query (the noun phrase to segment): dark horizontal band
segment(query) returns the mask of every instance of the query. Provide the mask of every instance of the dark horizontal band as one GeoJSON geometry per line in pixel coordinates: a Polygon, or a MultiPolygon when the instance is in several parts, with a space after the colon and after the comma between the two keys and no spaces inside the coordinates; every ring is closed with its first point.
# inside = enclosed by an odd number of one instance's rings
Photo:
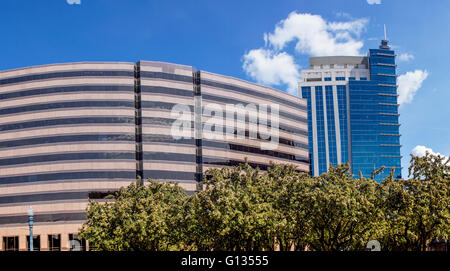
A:
{"type": "Polygon", "coordinates": [[[57,180],[61,181],[68,180],[96,179],[123,179],[136,180],[136,171],[117,171],[111,170],[109,171],[96,171],[74,172],[62,172],[41,174],[25,175],[18,176],[0,177],[0,185],[12,184],[27,183],[33,183],[45,181],[53,181],[57,180]]]}
{"type": "Polygon", "coordinates": [[[13,204],[33,202],[57,201],[68,200],[87,200],[89,197],[90,191],[78,191],[76,192],[60,192],[46,193],[34,194],[20,195],[4,196],[0,197],[0,205],[9,204],[13,204]]]}
{"type": "Polygon", "coordinates": [[[134,93],[134,85],[77,85],[75,86],[64,86],[43,88],[22,90],[23,91],[17,91],[6,93],[0,93],[0,100],[3,100],[19,98],[23,98],[31,96],[42,96],[50,94],[75,93],[89,92],[96,93],[115,92],[134,93]]]}
{"type": "MultiPolygon", "coordinates": [[[[80,221],[86,221],[86,212],[82,212],[78,213],[66,213],[44,214],[34,214],[34,223],[57,222],[80,221]]],[[[0,216],[0,225],[11,224],[28,224],[28,215],[22,215],[20,216],[0,216]]]]}
{"type": "Polygon", "coordinates": [[[193,83],[193,77],[191,76],[180,75],[176,74],[160,72],[159,72],[140,71],[137,75],[141,78],[154,78],[167,80],[184,82],[193,83]]]}
{"type": "Polygon", "coordinates": [[[156,180],[160,179],[165,180],[182,181],[180,180],[186,181],[190,181],[195,182],[195,172],[170,171],[162,170],[143,170],[144,179],[152,179],[156,180]]]}
{"type": "Polygon", "coordinates": [[[223,149],[236,151],[259,155],[274,157],[289,160],[296,162],[309,163],[309,157],[306,157],[298,155],[289,154],[281,152],[269,150],[263,150],[259,148],[254,147],[235,144],[209,140],[202,140],[202,146],[205,147],[223,149]]]}
{"type": "MultiPolygon", "coordinates": [[[[163,102],[144,101],[141,101],[141,108],[144,109],[162,109],[171,111],[176,105],[179,105],[177,103],[163,102]]],[[[185,105],[189,107],[190,111],[191,112],[195,112],[193,111],[194,107],[191,105],[185,105]]],[[[167,97],[168,100],[170,100],[170,97],[167,97]]]]}
{"type": "MultiPolygon", "coordinates": [[[[219,167],[228,166],[232,167],[234,166],[238,166],[245,163],[244,161],[232,160],[224,159],[216,157],[211,157],[203,156],[203,164],[206,165],[221,166],[219,167]]],[[[270,165],[266,164],[247,162],[250,166],[254,168],[258,168],[261,170],[268,170],[270,167],[270,165]]]]}
{"type": "Polygon", "coordinates": [[[0,141],[0,148],[13,148],[17,147],[38,145],[66,143],[83,142],[135,142],[135,134],[73,134],[71,135],[60,135],[56,136],[36,137],[23,139],[4,141],[0,141]]]}
{"type": "Polygon", "coordinates": [[[118,70],[112,71],[103,70],[105,71],[93,70],[84,70],[82,71],[70,71],[56,72],[36,74],[10,78],[0,79],[0,85],[4,85],[17,83],[30,81],[51,79],[60,78],[86,77],[134,77],[134,71],[122,71],[118,70]]]}
{"type": "Polygon", "coordinates": [[[128,108],[135,108],[135,101],[112,101],[106,100],[102,101],[96,100],[86,100],[84,101],[64,101],[52,103],[42,104],[36,104],[24,106],[8,108],[0,109],[0,115],[5,115],[21,113],[48,110],[57,109],[88,108],[114,108],[119,107],[128,108]]]}
{"type": "MultiPolygon", "coordinates": [[[[170,128],[176,120],[176,119],[163,118],[147,117],[141,117],[141,122],[143,122],[139,124],[150,125],[152,125],[165,126],[170,128]]],[[[194,121],[190,121],[190,128],[194,129],[194,121]]],[[[182,122],[185,123],[185,121],[182,122]]]]}
{"type": "MultiPolygon", "coordinates": [[[[168,161],[185,162],[196,163],[196,155],[195,153],[191,154],[181,153],[176,153],[156,152],[145,152],[144,151],[143,156],[144,161],[168,161]]],[[[195,152],[195,148],[193,151],[195,152]]]]}
{"type": "Polygon", "coordinates": [[[156,94],[156,93],[160,94],[164,94],[176,96],[189,97],[193,98],[193,90],[189,90],[173,88],[168,87],[152,86],[141,86],[141,92],[143,93],[156,94]]]}
{"type": "Polygon", "coordinates": [[[190,138],[174,139],[171,135],[151,134],[143,134],[142,137],[142,143],[165,143],[176,144],[187,145],[191,145],[195,146],[195,140],[194,138],[190,138]]]}
{"type": "Polygon", "coordinates": [[[33,121],[2,125],[0,125],[0,131],[5,131],[20,130],[34,128],[54,126],[64,125],[66,126],[70,126],[82,124],[135,124],[135,117],[77,117],[75,118],[66,118],[50,119],[33,121]]]}
{"type": "Polygon", "coordinates": [[[130,153],[124,152],[87,152],[83,153],[63,153],[43,155],[39,155],[19,157],[7,158],[0,159],[0,166],[7,166],[16,165],[31,164],[53,162],[72,161],[74,162],[86,160],[135,160],[136,158],[135,152],[130,153]]]}

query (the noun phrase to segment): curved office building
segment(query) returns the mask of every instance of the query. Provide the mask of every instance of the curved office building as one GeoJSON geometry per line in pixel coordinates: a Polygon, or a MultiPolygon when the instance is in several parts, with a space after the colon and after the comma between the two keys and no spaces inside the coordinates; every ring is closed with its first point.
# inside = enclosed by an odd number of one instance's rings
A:
{"type": "Polygon", "coordinates": [[[253,165],[264,169],[272,162],[294,164],[299,171],[309,172],[307,117],[306,101],[277,90],[228,77],[195,70],[190,66],[143,61],[136,63],[73,63],[41,66],[0,72],[0,250],[28,250],[28,206],[34,208],[34,248],[42,250],[67,250],[71,239],[77,241],[86,249],[85,242],[78,240],[77,233],[84,220],[89,199],[103,200],[104,196],[141,178],[162,181],[176,181],[189,193],[195,192],[204,172],[209,168],[235,165],[246,160],[253,165]],[[242,106],[246,111],[236,111],[236,122],[230,122],[228,105],[242,106]],[[276,130],[276,145],[263,146],[275,137],[266,137],[276,130]],[[257,129],[261,123],[267,123],[266,135],[257,129]],[[244,112],[244,126],[239,126],[239,112],[244,112]],[[269,107],[268,111],[260,110],[269,107]]]}

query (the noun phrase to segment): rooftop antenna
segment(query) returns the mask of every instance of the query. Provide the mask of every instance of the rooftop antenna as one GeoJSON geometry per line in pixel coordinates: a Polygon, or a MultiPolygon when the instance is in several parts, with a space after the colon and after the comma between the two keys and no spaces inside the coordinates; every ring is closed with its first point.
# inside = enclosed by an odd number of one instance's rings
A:
{"type": "Polygon", "coordinates": [[[384,23],[384,40],[381,41],[381,44],[379,48],[382,49],[389,50],[391,49],[389,45],[388,44],[387,35],[386,26],[384,23]]]}

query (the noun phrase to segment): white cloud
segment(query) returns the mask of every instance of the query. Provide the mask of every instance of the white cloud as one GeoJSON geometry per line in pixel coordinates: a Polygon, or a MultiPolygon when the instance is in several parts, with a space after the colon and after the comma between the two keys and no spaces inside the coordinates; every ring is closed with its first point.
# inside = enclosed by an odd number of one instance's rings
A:
{"type": "Polygon", "coordinates": [[[81,0],[67,0],[67,3],[71,5],[75,4],[80,5],[81,4],[81,0]]]}
{"type": "Polygon", "coordinates": [[[381,4],[381,0],[367,0],[367,3],[370,5],[377,4],[381,4]]]}
{"type": "Polygon", "coordinates": [[[399,55],[397,59],[402,62],[407,62],[414,59],[414,55],[407,53],[403,53],[399,55]]]}
{"type": "Polygon", "coordinates": [[[412,72],[406,72],[408,73],[398,76],[398,85],[399,85],[398,89],[399,97],[398,101],[400,105],[411,103],[416,93],[421,87],[423,82],[429,75],[427,71],[420,70],[416,70],[412,72]]]}
{"type": "Polygon", "coordinates": [[[434,155],[439,155],[445,157],[447,157],[446,156],[439,153],[435,153],[431,148],[427,148],[427,147],[421,145],[418,145],[412,150],[412,154],[416,156],[422,157],[426,155],[426,151],[427,152],[434,155]]]}
{"type": "Polygon", "coordinates": [[[299,67],[295,62],[292,56],[284,52],[278,53],[265,49],[262,48],[249,51],[244,57],[244,62],[243,67],[247,74],[258,81],[258,83],[272,85],[288,84],[288,92],[292,94],[296,94],[298,90],[297,84],[300,79],[299,67]]]}
{"type": "Polygon", "coordinates": [[[300,80],[300,67],[296,64],[292,55],[286,52],[286,48],[289,43],[295,42],[295,49],[296,53],[318,56],[347,55],[361,55],[360,51],[363,46],[363,42],[359,40],[360,34],[365,30],[368,20],[366,19],[353,19],[348,21],[338,22],[328,22],[318,15],[306,14],[291,12],[288,17],[277,24],[273,33],[264,33],[264,37],[265,47],[251,50],[243,56],[243,68],[248,75],[260,83],[274,86],[278,86],[286,84],[290,93],[297,94],[298,90],[298,83],[300,80]]]}
{"type": "Polygon", "coordinates": [[[288,17],[277,24],[273,33],[265,34],[265,40],[269,42],[276,50],[282,50],[289,42],[296,41],[295,48],[297,52],[317,56],[346,55],[361,55],[360,51],[363,46],[363,42],[357,39],[368,23],[368,19],[360,19],[344,22],[327,22],[319,15],[303,14],[291,12],[288,17]]]}

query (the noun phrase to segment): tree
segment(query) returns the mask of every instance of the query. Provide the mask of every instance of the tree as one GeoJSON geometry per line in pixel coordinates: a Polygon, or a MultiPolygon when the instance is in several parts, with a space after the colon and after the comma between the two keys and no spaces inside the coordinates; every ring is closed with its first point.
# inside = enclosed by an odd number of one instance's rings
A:
{"type": "Polygon", "coordinates": [[[368,179],[354,179],[350,173],[350,169],[348,165],[341,165],[335,168],[330,166],[329,172],[324,174],[314,179],[314,187],[307,195],[307,205],[303,207],[306,208],[312,213],[310,220],[311,233],[309,237],[309,245],[311,249],[323,251],[363,250],[366,243],[380,235],[380,227],[382,219],[382,211],[379,205],[380,198],[379,185],[375,181],[368,179]]]}
{"type": "Polygon", "coordinates": [[[389,250],[416,250],[425,251],[430,241],[442,239],[448,240],[450,232],[450,214],[449,210],[450,202],[450,184],[449,173],[450,171],[449,160],[445,161],[443,157],[434,155],[427,153],[424,157],[412,156],[409,171],[413,178],[408,180],[393,180],[393,178],[389,178],[383,182],[386,222],[388,224],[383,241],[389,250]]]}
{"type": "Polygon", "coordinates": [[[186,193],[174,183],[161,183],[150,181],[147,185],[132,184],[125,188],[122,188],[114,194],[112,202],[101,203],[94,201],[90,201],[87,214],[87,220],[83,225],[80,234],[81,237],[89,241],[97,250],[116,251],[149,251],[170,250],[179,249],[178,244],[180,243],[178,229],[176,225],[176,221],[181,212],[182,201],[187,197],[186,193]]]}
{"type": "Polygon", "coordinates": [[[305,173],[298,172],[294,166],[287,164],[272,164],[267,173],[270,182],[269,190],[266,195],[272,195],[269,201],[273,203],[273,208],[275,212],[276,220],[274,225],[276,241],[276,245],[280,251],[291,250],[304,250],[307,246],[310,233],[310,218],[314,215],[310,209],[306,208],[307,193],[310,192],[314,184],[313,180],[305,173]]]}
{"type": "Polygon", "coordinates": [[[261,174],[258,169],[254,169],[246,163],[233,168],[211,169],[207,173],[210,177],[204,181],[205,190],[193,195],[188,201],[185,208],[185,214],[187,226],[184,236],[199,250],[219,250],[236,251],[273,250],[275,237],[274,224],[276,217],[272,204],[269,200],[271,196],[269,180],[266,174],[261,174]]]}

